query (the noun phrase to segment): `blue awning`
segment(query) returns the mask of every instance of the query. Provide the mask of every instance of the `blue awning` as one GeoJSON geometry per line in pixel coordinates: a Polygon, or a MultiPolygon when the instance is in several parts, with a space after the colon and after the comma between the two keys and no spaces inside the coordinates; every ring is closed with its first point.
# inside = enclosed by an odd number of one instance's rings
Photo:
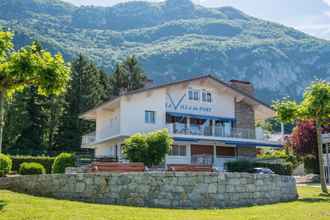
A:
{"type": "Polygon", "coordinates": [[[241,147],[267,147],[280,148],[284,146],[280,144],[265,143],[253,142],[234,141],[225,141],[225,144],[231,144],[241,147]]]}
{"type": "Polygon", "coordinates": [[[176,141],[180,141],[191,142],[198,142],[199,140],[200,139],[188,138],[181,137],[177,137],[173,139],[176,141]]]}
{"type": "MultiPolygon", "coordinates": [[[[280,144],[267,143],[255,142],[240,141],[228,140],[224,140],[218,139],[220,140],[209,140],[212,141],[220,141],[224,143],[225,144],[231,145],[235,145],[238,147],[268,147],[277,148],[281,148],[284,146],[280,144]]],[[[175,136],[174,141],[177,141],[192,142],[196,143],[200,141],[204,141],[202,139],[185,137],[176,137],[175,136]]],[[[207,141],[207,139],[204,140],[207,141]]]]}
{"type": "Polygon", "coordinates": [[[210,120],[217,120],[230,122],[235,121],[235,118],[222,117],[212,116],[204,115],[192,114],[184,113],[172,112],[168,112],[166,113],[172,116],[181,117],[188,117],[201,119],[210,120]]]}

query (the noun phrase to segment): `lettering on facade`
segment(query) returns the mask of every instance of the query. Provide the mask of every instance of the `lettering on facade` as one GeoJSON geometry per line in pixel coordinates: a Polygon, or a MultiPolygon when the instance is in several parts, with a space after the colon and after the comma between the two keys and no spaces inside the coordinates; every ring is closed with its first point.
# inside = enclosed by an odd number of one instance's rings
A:
{"type": "Polygon", "coordinates": [[[165,106],[167,110],[182,111],[186,112],[203,113],[208,113],[212,112],[212,108],[203,106],[203,104],[198,105],[196,104],[189,104],[182,102],[185,100],[186,96],[186,94],[185,94],[182,96],[176,101],[172,98],[170,94],[167,94],[169,101],[170,102],[166,102],[165,106]]]}

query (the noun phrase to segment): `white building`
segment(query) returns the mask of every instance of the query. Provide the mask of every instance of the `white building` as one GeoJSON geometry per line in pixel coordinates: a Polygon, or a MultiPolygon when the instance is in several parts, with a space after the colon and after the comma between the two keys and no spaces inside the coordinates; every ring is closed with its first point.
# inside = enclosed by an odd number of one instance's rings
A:
{"type": "Polygon", "coordinates": [[[124,140],[128,137],[138,132],[142,133],[167,128],[174,139],[174,143],[171,153],[166,156],[166,164],[211,164],[219,169],[223,169],[225,161],[241,158],[256,157],[256,146],[281,147],[280,143],[268,140],[261,130],[255,127],[256,122],[261,121],[274,116],[274,112],[271,107],[256,99],[253,95],[253,88],[250,83],[241,81],[232,81],[226,83],[211,75],[205,75],[189,79],[150,87],[127,93],[112,99],[96,107],[81,115],[82,119],[96,121],[96,132],[83,137],[82,148],[94,148],[96,157],[111,157],[122,158],[121,147],[124,140]]]}

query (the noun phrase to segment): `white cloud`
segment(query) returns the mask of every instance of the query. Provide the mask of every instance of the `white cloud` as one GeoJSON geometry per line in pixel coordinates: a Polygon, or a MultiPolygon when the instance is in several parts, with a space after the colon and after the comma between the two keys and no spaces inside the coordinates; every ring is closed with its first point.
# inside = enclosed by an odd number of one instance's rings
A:
{"type": "Polygon", "coordinates": [[[323,0],[323,2],[324,2],[330,6],[330,0],[323,0]]]}

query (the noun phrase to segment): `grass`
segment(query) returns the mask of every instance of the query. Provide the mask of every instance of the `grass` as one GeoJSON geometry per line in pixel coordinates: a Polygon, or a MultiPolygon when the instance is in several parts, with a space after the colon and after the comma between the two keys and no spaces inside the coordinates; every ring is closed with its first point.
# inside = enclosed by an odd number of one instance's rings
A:
{"type": "Polygon", "coordinates": [[[269,219],[284,220],[311,220],[330,220],[330,196],[320,195],[320,188],[305,186],[298,188],[300,197],[298,201],[278,204],[232,209],[219,210],[215,209],[205,210],[180,210],[145,208],[140,208],[111,205],[101,205],[38,197],[8,191],[0,190],[0,220],[30,220],[34,219],[61,220],[70,220],[74,219],[78,220],[93,219],[144,220],[152,219],[163,220],[220,220],[265,220],[269,219]]]}

